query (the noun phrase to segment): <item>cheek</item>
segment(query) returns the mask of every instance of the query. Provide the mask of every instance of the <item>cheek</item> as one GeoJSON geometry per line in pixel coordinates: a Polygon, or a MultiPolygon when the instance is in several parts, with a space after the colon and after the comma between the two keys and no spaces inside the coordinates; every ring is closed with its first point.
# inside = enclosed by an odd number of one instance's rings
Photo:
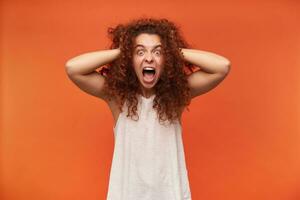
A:
{"type": "Polygon", "coordinates": [[[142,59],[138,57],[134,57],[133,60],[133,64],[136,66],[140,65],[142,59]]]}
{"type": "Polygon", "coordinates": [[[162,65],[164,60],[163,57],[157,57],[156,60],[157,63],[161,65],[162,65]]]}
{"type": "Polygon", "coordinates": [[[135,58],[133,58],[132,63],[134,68],[136,68],[136,67],[138,63],[137,59],[135,58]]]}
{"type": "Polygon", "coordinates": [[[140,66],[140,62],[136,61],[138,60],[133,60],[133,66],[132,66],[136,74],[140,73],[138,71],[140,67],[138,66],[140,66]]]}

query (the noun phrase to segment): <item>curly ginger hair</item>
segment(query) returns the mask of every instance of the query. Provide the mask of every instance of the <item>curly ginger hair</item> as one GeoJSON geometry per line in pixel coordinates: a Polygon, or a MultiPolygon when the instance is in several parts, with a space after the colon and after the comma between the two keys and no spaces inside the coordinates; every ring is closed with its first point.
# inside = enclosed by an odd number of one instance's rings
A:
{"type": "Polygon", "coordinates": [[[159,122],[167,121],[172,122],[177,119],[181,119],[181,115],[184,108],[190,104],[191,98],[190,90],[187,83],[187,78],[188,72],[193,72],[194,66],[183,59],[183,55],[179,48],[187,48],[190,46],[183,38],[180,33],[180,29],[173,23],[166,19],[142,18],[135,20],[133,20],[127,24],[120,24],[113,28],[111,27],[108,28],[108,34],[112,42],[110,49],[120,48],[120,57],[108,64],[100,70],[101,75],[104,75],[106,80],[104,86],[109,97],[117,97],[119,108],[122,112],[122,107],[126,99],[127,100],[128,112],[127,116],[133,117],[134,116],[138,117],[137,110],[138,99],[136,94],[141,94],[141,90],[139,81],[132,64],[133,48],[135,39],[140,33],[156,34],[160,36],[163,49],[164,63],[164,70],[154,88],[155,93],[155,97],[153,101],[153,108],[157,111],[159,122]]]}

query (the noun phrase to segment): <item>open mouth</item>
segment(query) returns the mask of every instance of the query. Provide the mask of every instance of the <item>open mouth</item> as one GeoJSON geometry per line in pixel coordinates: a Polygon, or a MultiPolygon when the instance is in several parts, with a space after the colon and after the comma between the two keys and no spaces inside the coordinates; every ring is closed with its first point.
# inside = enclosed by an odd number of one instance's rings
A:
{"type": "Polygon", "coordinates": [[[152,82],[154,80],[156,72],[155,68],[151,67],[146,67],[142,69],[144,70],[143,71],[142,74],[143,72],[143,77],[145,82],[152,82]]]}

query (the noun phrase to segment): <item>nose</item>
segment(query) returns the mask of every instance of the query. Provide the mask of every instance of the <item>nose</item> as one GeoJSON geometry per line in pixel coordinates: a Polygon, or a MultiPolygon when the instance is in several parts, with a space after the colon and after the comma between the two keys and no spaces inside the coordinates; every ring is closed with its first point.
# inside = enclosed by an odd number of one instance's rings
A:
{"type": "Polygon", "coordinates": [[[147,53],[145,57],[145,59],[147,62],[151,62],[153,59],[153,58],[151,53],[147,53]]]}

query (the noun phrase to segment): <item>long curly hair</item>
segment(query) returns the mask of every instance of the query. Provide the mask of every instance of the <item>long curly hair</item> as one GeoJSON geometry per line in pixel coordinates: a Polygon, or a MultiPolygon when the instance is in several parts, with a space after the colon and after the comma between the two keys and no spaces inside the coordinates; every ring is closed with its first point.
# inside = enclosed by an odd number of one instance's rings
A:
{"type": "Polygon", "coordinates": [[[164,61],[164,70],[160,78],[154,87],[155,97],[153,101],[153,108],[157,111],[158,117],[160,123],[167,120],[172,123],[177,119],[181,119],[181,115],[185,107],[189,105],[191,101],[191,94],[187,82],[187,75],[192,72],[195,66],[187,62],[183,59],[183,55],[179,48],[189,48],[190,46],[182,37],[178,26],[166,19],[141,18],[130,21],[128,24],[120,24],[115,27],[108,27],[108,35],[112,42],[110,49],[120,48],[120,56],[112,62],[101,68],[100,72],[106,79],[104,86],[109,98],[115,96],[121,111],[124,103],[126,100],[128,108],[127,117],[138,119],[137,107],[138,101],[137,94],[141,94],[141,90],[139,80],[134,70],[132,62],[134,41],[137,36],[142,33],[156,34],[160,36],[163,51],[164,61]]]}

